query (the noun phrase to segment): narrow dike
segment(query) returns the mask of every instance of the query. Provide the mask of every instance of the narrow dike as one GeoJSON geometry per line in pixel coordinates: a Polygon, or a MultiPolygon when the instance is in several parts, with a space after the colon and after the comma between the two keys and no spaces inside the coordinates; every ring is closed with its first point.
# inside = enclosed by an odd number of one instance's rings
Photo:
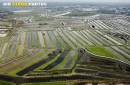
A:
{"type": "Polygon", "coordinates": [[[64,68],[69,68],[71,65],[76,53],[76,50],[72,51],[72,52],[69,58],[68,57],[68,61],[65,63],[64,68]]]}
{"type": "Polygon", "coordinates": [[[76,66],[76,65],[80,60],[82,56],[83,56],[81,52],[83,52],[83,49],[82,48],[78,48],[78,56],[77,60],[71,70],[72,73],[72,71],[76,66]]]}
{"type": "Polygon", "coordinates": [[[58,58],[58,59],[49,65],[44,68],[43,70],[49,70],[61,63],[69,52],[69,50],[65,50],[58,58]]]}
{"type": "Polygon", "coordinates": [[[98,76],[106,78],[114,78],[123,79],[128,78],[130,77],[117,75],[111,73],[103,72],[93,70],[83,69],[78,68],[80,69],[75,69],[76,74],[77,73],[89,75],[98,76]]]}
{"type": "Polygon", "coordinates": [[[30,49],[31,45],[31,32],[28,32],[27,39],[27,45],[30,49]]]}
{"type": "Polygon", "coordinates": [[[30,71],[32,71],[38,67],[48,62],[54,58],[56,57],[54,56],[57,56],[59,54],[60,50],[56,50],[54,54],[53,54],[49,57],[37,63],[32,65],[33,66],[28,67],[17,73],[16,74],[20,76],[22,76],[29,72],[30,71]]]}

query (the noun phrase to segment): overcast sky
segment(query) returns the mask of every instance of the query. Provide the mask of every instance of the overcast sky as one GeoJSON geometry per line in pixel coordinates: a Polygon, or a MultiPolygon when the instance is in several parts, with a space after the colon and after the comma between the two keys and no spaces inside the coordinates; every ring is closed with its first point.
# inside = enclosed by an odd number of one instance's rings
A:
{"type": "Polygon", "coordinates": [[[1,1],[33,1],[37,2],[37,1],[50,2],[130,2],[130,0],[0,0],[1,1]]]}

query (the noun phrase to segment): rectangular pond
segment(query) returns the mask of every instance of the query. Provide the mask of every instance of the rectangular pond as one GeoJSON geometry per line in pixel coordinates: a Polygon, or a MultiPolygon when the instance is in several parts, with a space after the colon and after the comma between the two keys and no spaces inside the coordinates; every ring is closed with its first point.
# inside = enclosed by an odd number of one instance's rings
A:
{"type": "Polygon", "coordinates": [[[37,47],[38,47],[38,38],[36,32],[32,32],[34,42],[34,46],[37,47]]]}

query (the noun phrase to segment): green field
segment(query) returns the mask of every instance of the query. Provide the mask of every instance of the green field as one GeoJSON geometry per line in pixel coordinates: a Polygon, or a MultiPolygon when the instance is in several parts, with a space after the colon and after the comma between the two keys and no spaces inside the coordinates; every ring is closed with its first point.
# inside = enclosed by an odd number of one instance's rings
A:
{"type": "Polygon", "coordinates": [[[119,59],[120,61],[120,58],[112,53],[112,52],[109,51],[102,46],[88,46],[87,45],[86,50],[96,55],[103,56],[105,56],[111,58],[119,59]]]}
{"type": "Polygon", "coordinates": [[[14,83],[3,81],[0,80],[0,85],[16,85],[14,83]]]}

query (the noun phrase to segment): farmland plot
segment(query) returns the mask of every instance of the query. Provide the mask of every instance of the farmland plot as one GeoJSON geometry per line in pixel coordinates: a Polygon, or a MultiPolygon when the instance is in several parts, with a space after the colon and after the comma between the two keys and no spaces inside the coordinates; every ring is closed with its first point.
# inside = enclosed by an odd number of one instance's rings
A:
{"type": "Polygon", "coordinates": [[[115,45],[115,43],[114,43],[111,41],[110,41],[102,36],[100,35],[99,35],[107,44],[105,45],[115,45]]]}
{"type": "Polygon", "coordinates": [[[85,63],[87,59],[87,52],[85,51],[82,59],[85,63]]]}
{"type": "MultiPolygon", "coordinates": [[[[88,23],[91,28],[92,28],[92,25],[95,25],[93,22],[89,22],[91,23],[88,23]]],[[[96,26],[95,27],[94,29],[101,29],[99,28],[96,26]]]]}
{"type": "Polygon", "coordinates": [[[55,34],[56,38],[57,37],[59,36],[57,32],[55,31],[52,32],[55,34]]]}
{"type": "Polygon", "coordinates": [[[105,47],[106,49],[113,53],[121,59],[121,60],[127,62],[125,63],[129,63],[130,61],[123,56],[119,53],[114,50],[110,47],[105,47]]]}
{"type": "Polygon", "coordinates": [[[53,29],[49,28],[43,28],[45,29],[41,28],[26,28],[27,30],[38,31],[49,31],[47,30],[53,31],[53,29]]]}
{"type": "Polygon", "coordinates": [[[76,44],[76,46],[81,46],[80,43],[75,40],[68,32],[64,32],[64,33],[72,42],[76,44]]]}
{"type": "Polygon", "coordinates": [[[17,40],[17,36],[13,36],[11,40],[12,41],[13,41],[17,40]]]}
{"type": "Polygon", "coordinates": [[[61,43],[63,44],[64,48],[67,48],[67,46],[65,42],[63,40],[61,36],[59,36],[59,34],[55,31],[53,31],[54,34],[61,43]]]}
{"type": "Polygon", "coordinates": [[[85,34],[91,39],[95,42],[100,45],[102,45],[100,42],[90,35],[87,31],[83,30],[84,35],[85,34]]]}
{"type": "Polygon", "coordinates": [[[55,28],[56,31],[59,32],[58,28],[55,28]]]}
{"type": "Polygon", "coordinates": [[[104,37],[110,40],[118,45],[123,45],[121,43],[117,41],[106,35],[103,35],[104,37]]]}
{"type": "Polygon", "coordinates": [[[21,36],[21,33],[20,33],[17,38],[16,40],[19,41],[21,36]]]}
{"type": "Polygon", "coordinates": [[[93,43],[90,38],[83,33],[83,31],[80,31],[80,32],[86,39],[86,40],[89,44],[90,45],[94,45],[94,41],[93,43]]]}
{"type": "Polygon", "coordinates": [[[18,42],[14,42],[11,52],[10,57],[14,57],[14,56],[16,49],[16,48],[18,44],[18,42]]]}
{"type": "Polygon", "coordinates": [[[119,75],[110,74],[109,72],[106,72],[102,71],[104,72],[97,70],[92,70],[94,69],[90,70],[92,69],[86,69],[88,68],[84,69],[78,68],[74,70],[76,71],[74,72],[79,73],[89,73],[87,74],[91,73],[95,73],[94,74],[99,76],[103,78],[107,78],[109,75],[109,78],[114,78],[112,79],[116,78],[121,79],[123,78],[119,75]],[[109,73],[109,74],[108,74],[108,73],[109,73]]]}
{"type": "Polygon", "coordinates": [[[24,46],[24,44],[26,36],[26,32],[23,32],[21,35],[20,43],[21,43],[19,48],[18,51],[18,55],[19,55],[23,54],[24,46]]]}
{"type": "Polygon", "coordinates": [[[98,34],[103,35],[103,33],[98,30],[95,30],[98,34]]]}
{"type": "Polygon", "coordinates": [[[53,46],[49,37],[46,31],[43,31],[46,41],[47,41],[48,47],[53,47],[53,46]]]}
{"type": "Polygon", "coordinates": [[[68,29],[68,30],[72,30],[69,26],[68,29]]]}
{"type": "MultiPolygon", "coordinates": [[[[20,62],[18,61],[24,62],[25,61],[25,57],[21,57],[15,60],[11,60],[13,61],[7,63],[0,67],[0,71],[1,70],[5,68],[9,68],[7,67],[12,66],[15,64],[18,64],[20,62]]],[[[26,56],[26,59],[28,59],[32,57],[32,56],[36,56],[37,55],[43,51],[44,50],[40,49],[34,53],[30,55],[26,56]]]]}
{"type": "Polygon", "coordinates": [[[68,48],[66,44],[63,40],[62,37],[58,37],[59,41],[60,40],[64,47],[65,48],[67,49],[68,48]]]}
{"type": "Polygon", "coordinates": [[[78,48],[78,58],[76,63],[80,60],[82,56],[82,52],[84,51],[83,48],[78,48]]]}
{"type": "Polygon", "coordinates": [[[32,71],[40,66],[45,64],[46,63],[50,61],[54,58],[55,58],[55,55],[56,57],[59,53],[59,50],[56,50],[54,54],[52,54],[52,56],[45,59],[35,64],[34,64],[29,67],[28,67],[17,73],[16,74],[20,76],[21,76],[29,72],[30,71],[32,71]]]}
{"type": "Polygon", "coordinates": [[[100,24],[100,21],[99,23],[96,19],[95,22],[95,24],[100,28],[105,29],[103,30],[107,29],[105,30],[110,29],[106,27],[102,24],[100,24]]]}
{"type": "Polygon", "coordinates": [[[93,21],[91,25],[93,25],[97,28],[99,29],[103,29],[103,27],[102,27],[94,21],[93,21]]]}
{"type": "MultiPolygon", "coordinates": [[[[40,60],[44,57],[48,55],[49,53],[53,51],[53,49],[49,50],[48,50],[40,56],[38,57],[36,57],[32,59],[21,63],[11,68],[10,68],[3,72],[4,73],[8,73],[18,69],[20,69],[20,67],[23,68],[23,67],[31,64],[38,61],[39,60],[40,60]]],[[[37,55],[37,54],[36,53],[36,55],[37,55]]]]}
{"type": "Polygon", "coordinates": [[[59,43],[56,39],[52,32],[50,31],[48,31],[49,34],[56,45],[57,48],[61,48],[60,44],[59,43]]]}
{"type": "Polygon", "coordinates": [[[99,36],[105,41],[111,45],[116,45],[111,41],[110,41],[104,37],[103,38],[103,33],[99,32],[101,31],[95,30],[98,34],[98,36],[99,36]]]}
{"type": "Polygon", "coordinates": [[[38,47],[38,40],[36,32],[33,32],[32,35],[33,35],[34,45],[36,47],[38,47]]]}
{"type": "Polygon", "coordinates": [[[75,31],[72,32],[74,33],[83,40],[88,44],[92,45],[92,44],[89,40],[85,39],[85,38],[75,31]]]}
{"type": "Polygon", "coordinates": [[[111,28],[101,21],[99,20],[96,21],[100,23],[100,25],[104,25],[103,26],[109,29],[113,29],[111,28]]]}
{"type": "Polygon", "coordinates": [[[21,35],[21,42],[20,40],[21,44],[21,45],[25,45],[24,44],[26,36],[26,32],[23,32],[21,35]]]}
{"type": "Polygon", "coordinates": [[[61,32],[58,33],[63,37],[61,38],[65,39],[68,44],[74,49],[76,49],[76,48],[68,38],[61,32]]]}
{"type": "Polygon", "coordinates": [[[104,23],[100,24],[102,23],[97,20],[95,20],[95,24],[96,23],[101,27],[105,29],[110,29],[108,27],[104,26],[104,23]]]}
{"type": "Polygon", "coordinates": [[[111,28],[101,21],[100,20],[96,20],[95,22],[105,29],[113,29],[111,28]]]}
{"type": "Polygon", "coordinates": [[[90,45],[94,45],[88,37],[81,31],[80,32],[80,33],[85,40],[84,41],[88,43],[90,45]]]}
{"type": "Polygon", "coordinates": [[[70,35],[74,37],[73,38],[77,39],[75,40],[79,42],[84,46],[86,46],[86,43],[77,36],[75,36],[77,35],[71,32],[67,32],[70,34],[72,34],[70,35]]]}
{"type": "Polygon", "coordinates": [[[38,32],[39,40],[40,38],[40,43],[42,47],[45,47],[45,45],[42,33],[40,32],[38,32]]]}
{"type": "Polygon", "coordinates": [[[109,29],[102,24],[96,20],[95,19],[95,24],[99,26],[99,27],[105,29],[103,30],[107,29],[105,30],[109,29]]]}
{"type": "Polygon", "coordinates": [[[98,25],[98,24],[93,21],[89,23],[91,27],[93,24],[95,26],[94,29],[104,29],[98,25]]]}
{"type": "Polygon", "coordinates": [[[58,27],[59,31],[61,31],[60,27],[59,29],[58,27]]]}
{"type": "Polygon", "coordinates": [[[93,33],[95,32],[86,31],[88,32],[99,41],[103,44],[105,45],[109,45],[104,41],[100,38],[101,37],[95,36],[97,35],[93,33]]]}
{"type": "Polygon", "coordinates": [[[82,35],[83,34],[79,31],[71,31],[73,32],[77,32],[81,37],[82,35]]]}
{"type": "Polygon", "coordinates": [[[12,43],[9,43],[6,49],[6,51],[3,56],[1,60],[5,60],[9,50],[11,47],[12,43]]]}
{"type": "Polygon", "coordinates": [[[0,55],[0,59],[2,57],[5,52],[5,51],[7,47],[8,43],[5,43],[2,49],[2,53],[0,55]]]}
{"type": "Polygon", "coordinates": [[[43,70],[49,70],[61,63],[64,59],[65,57],[69,52],[69,50],[65,50],[58,58],[58,59],[44,68],[43,70]]]}
{"type": "Polygon", "coordinates": [[[130,56],[130,50],[127,48],[120,46],[119,48],[123,50],[129,54],[130,56]]]}
{"type": "Polygon", "coordinates": [[[27,45],[30,49],[31,45],[31,32],[28,32],[27,41],[27,45]]]}
{"type": "Polygon", "coordinates": [[[112,48],[119,52],[127,57],[129,57],[130,59],[130,55],[118,48],[114,46],[112,46],[112,48]]]}
{"type": "Polygon", "coordinates": [[[70,67],[75,56],[76,50],[73,50],[70,56],[64,66],[64,68],[69,68],[70,67]]]}

